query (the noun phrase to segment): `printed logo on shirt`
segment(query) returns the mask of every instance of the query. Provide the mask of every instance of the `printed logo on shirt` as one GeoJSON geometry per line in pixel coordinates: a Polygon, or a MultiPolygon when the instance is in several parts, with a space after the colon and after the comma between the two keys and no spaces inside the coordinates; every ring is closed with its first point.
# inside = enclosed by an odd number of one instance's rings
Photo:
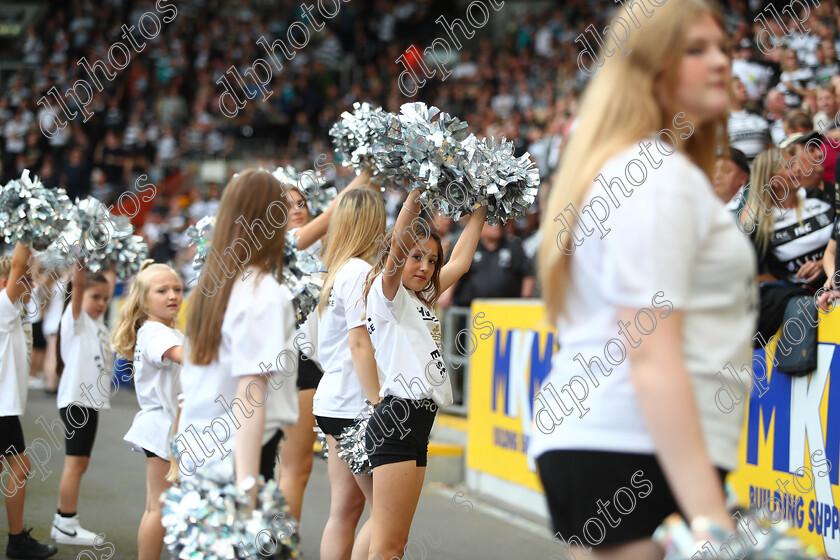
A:
{"type": "Polygon", "coordinates": [[[482,262],[483,258],[483,254],[481,251],[477,251],[474,255],[473,260],[474,263],[478,263],[482,262]]]}
{"type": "Polygon", "coordinates": [[[33,334],[33,327],[26,312],[24,311],[21,316],[22,327],[24,334],[26,342],[27,350],[27,362],[31,364],[31,357],[33,350],[34,343],[33,334]]]}
{"type": "Polygon", "coordinates": [[[367,330],[369,334],[371,334],[375,332],[375,327],[373,323],[372,318],[368,317],[367,320],[368,325],[367,326],[367,330]]]}
{"type": "Polygon", "coordinates": [[[334,291],[331,290],[330,294],[328,298],[328,307],[334,307],[336,306],[336,302],[334,294],[334,291]]]}
{"type": "Polygon", "coordinates": [[[108,334],[107,330],[99,328],[97,330],[97,334],[99,341],[99,351],[94,358],[98,370],[100,375],[108,375],[110,371],[110,364],[108,364],[108,351],[109,347],[108,334]],[[107,363],[109,367],[105,367],[107,363]]]}
{"type": "Polygon", "coordinates": [[[503,248],[499,250],[498,262],[500,267],[506,267],[510,266],[512,255],[511,250],[507,248],[503,248]]]}

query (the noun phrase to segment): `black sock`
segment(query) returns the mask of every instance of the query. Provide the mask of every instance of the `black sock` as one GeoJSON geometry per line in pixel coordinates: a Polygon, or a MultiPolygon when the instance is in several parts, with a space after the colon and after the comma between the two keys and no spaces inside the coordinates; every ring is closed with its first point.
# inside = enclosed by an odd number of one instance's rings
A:
{"type": "Polygon", "coordinates": [[[18,532],[20,533],[14,534],[9,533],[9,544],[16,544],[21,540],[23,536],[23,532],[18,532]]]}
{"type": "Polygon", "coordinates": [[[76,514],[76,512],[70,513],[63,513],[59,508],[58,513],[62,518],[70,518],[75,516],[76,514]]]}

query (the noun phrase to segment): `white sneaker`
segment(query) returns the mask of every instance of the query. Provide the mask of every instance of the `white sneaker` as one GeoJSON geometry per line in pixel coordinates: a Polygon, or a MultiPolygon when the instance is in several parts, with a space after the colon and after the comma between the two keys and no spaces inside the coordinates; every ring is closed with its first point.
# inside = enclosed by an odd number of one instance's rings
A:
{"type": "Polygon", "coordinates": [[[56,513],[54,519],[51,530],[50,537],[59,544],[66,544],[88,546],[93,545],[97,535],[81,527],[79,520],[78,514],[70,518],[65,518],[56,513]]]}
{"type": "Polygon", "coordinates": [[[28,379],[28,389],[41,390],[46,388],[46,383],[45,379],[38,377],[34,377],[30,376],[28,379]]]}

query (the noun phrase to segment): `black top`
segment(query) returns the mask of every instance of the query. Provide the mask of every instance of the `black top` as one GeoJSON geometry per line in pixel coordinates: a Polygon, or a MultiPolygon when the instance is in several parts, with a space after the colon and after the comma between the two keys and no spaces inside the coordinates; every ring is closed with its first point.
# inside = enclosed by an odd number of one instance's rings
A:
{"type": "Polygon", "coordinates": [[[468,306],[475,298],[517,298],[521,296],[522,282],[524,278],[534,275],[533,265],[522,248],[521,240],[504,236],[496,250],[490,252],[480,241],[469,271],[460,279],[453,298],[455,305],[468,306]]]}

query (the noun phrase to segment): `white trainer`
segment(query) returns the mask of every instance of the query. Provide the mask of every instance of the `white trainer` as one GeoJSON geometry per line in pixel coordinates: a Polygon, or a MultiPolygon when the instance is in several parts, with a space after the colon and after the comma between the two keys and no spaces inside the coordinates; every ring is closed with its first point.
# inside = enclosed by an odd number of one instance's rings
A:
{"type": "Polygon", "coordinates": [[[53,540],[60,544],[64,544],[88,546],[93,545],[97,535],[96,534],[81,527],[79,520],[78,514],[69,518],[65,518],[55,513],[50,535],[53,540]]]}

